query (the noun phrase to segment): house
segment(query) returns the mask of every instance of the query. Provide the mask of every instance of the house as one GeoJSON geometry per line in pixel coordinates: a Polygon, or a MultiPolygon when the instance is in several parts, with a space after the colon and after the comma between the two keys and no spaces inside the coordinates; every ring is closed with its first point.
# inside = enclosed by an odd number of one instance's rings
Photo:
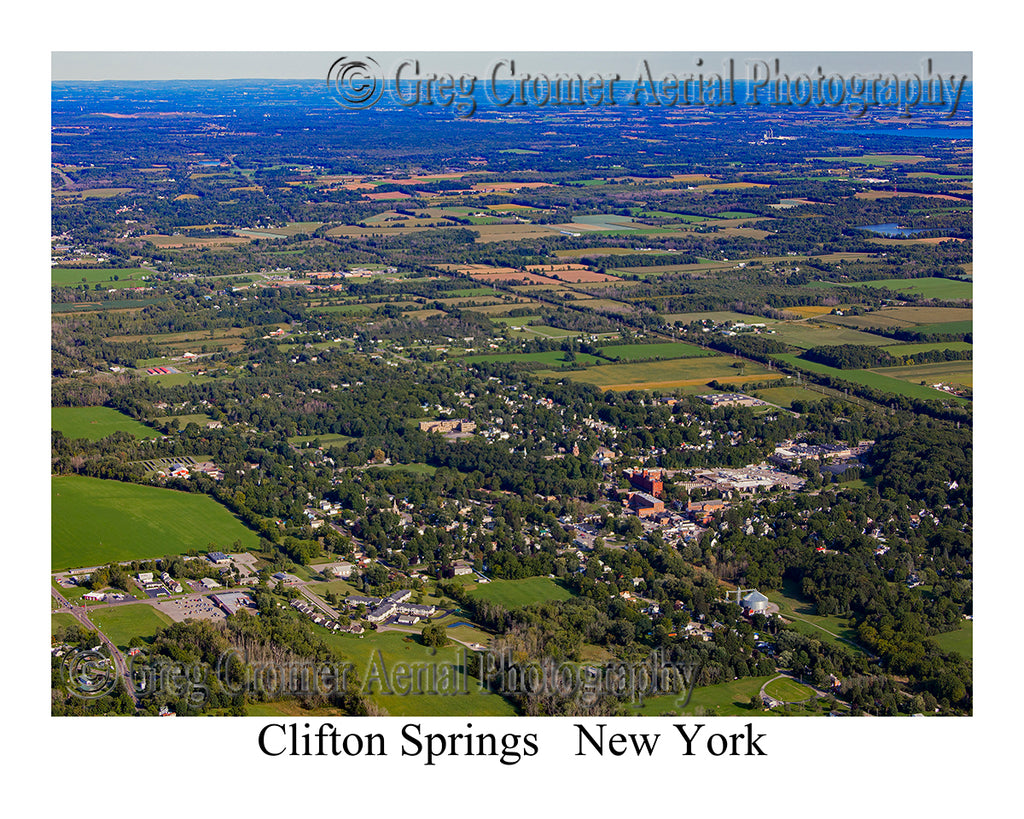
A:
{"type": "Polygon", "coordinates": [[[473,570],[472,564],[467,561],[462,559],[454,560],[450,566],[446,567],[442,570],[442,575],[449,578],[457,576],[462,576],[472,574],[473,570]]]}

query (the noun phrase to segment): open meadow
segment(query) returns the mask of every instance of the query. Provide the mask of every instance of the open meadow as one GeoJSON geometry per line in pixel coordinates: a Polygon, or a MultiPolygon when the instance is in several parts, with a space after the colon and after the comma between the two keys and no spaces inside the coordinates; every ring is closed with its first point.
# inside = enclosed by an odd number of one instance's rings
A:
{"type": "Polygon", "coordinates": [[[159,432],[111,408],[99,406],[93,407],[51,407],[51,427],[61,432],[69,439],[83,438],[94,441],[107,437],[117,431],[123,431],[139,439],[159,437],[159,432]]]}
{"type": "Polygon", "coordinates": [[[230,549],[236,540],[245,548],[258,547],[258,535],[246,527],[226,509],[208,496],[81,476],[71,475],[51,478],[51,563],[53,571],[117,561],[142,559],[185,553],[193,549],[203,553],[209,549],[230,549]]]}

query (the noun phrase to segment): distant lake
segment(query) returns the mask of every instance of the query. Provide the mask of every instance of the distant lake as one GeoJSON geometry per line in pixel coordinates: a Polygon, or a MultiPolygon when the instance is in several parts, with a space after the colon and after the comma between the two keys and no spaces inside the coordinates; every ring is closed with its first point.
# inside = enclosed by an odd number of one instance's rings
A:
{"type": "Polygon", "coordinates": [[[907,137],[912,138],[947,139],[973,139],[973,127],[955,126],[949,127],[890,128],[870,129],[834,129],[833,133],[850,133],[866,135],[907,137]]]}
{"type": "Polygon", "coordinates": [[[859,229],[870,231],[883,236],[892,237],[899,237],[913,235],[917,233],[924,232],[928,230],[927,228],[916,229],[899,227],[897,223],[862,226],[859,229]]]}

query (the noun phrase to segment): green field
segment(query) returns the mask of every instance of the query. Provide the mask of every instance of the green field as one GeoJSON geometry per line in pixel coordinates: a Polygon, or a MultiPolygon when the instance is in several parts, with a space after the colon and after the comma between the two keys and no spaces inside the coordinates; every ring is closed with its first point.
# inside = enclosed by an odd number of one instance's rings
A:
{"type": "Polygon", "coordinates": [[[152,438],[160,436],[157,431],[140,423],[116,410],[106,407],[51,407],[51,427],[62,432],[69,439],[84,438],[95,441],[106,437],[117,431],[124,431],[138,438],[152,438]]]}
{"type": "Polygon", "coordinates": [[[895,356],[904,356],[913,355],[920,352],[926,352],[936,350],[943,350],[964,351],[973,350],[973,345],[968,342],[963,342],[956,341],[950,342],[909,343],[886,345],[880,348],[895,356]]]}
{"type": "Polygon", "coordinates": [[[566,600],[573,596],[572,592],[556,581],[546,577],[536,577],[516,580],[496,580],[474,587],[470,592],[473,597],[478,598],[513,608],[550,600],[566,600]]]}
{"type": "Polygon", "coordinates": [[[342,446],[356,439],[345,435],[329,433],[313,435],[292,436],[287,439],[289,444],[296,445],[310,444],[317,440],[323,446],[332,446],[330,445],[342,446]]]}
{"type": "Polygon", "coordinates": [[[581,371],[570,371],[563,373],[552,371],[538,371],[537,376],[566,377],[608,389],[652,389],[705,384],[714,379],[724,383],[738,383],[760,375],[780,376],[759,365],[748,362],[742,372],[732,365],[739,360],[725,354],[694,358],[642,363],[616,364],[591,367],[581,371]]]}
{"type": "MultiPolygon", "coordinates": [[[[751,697],[757,695],[764,684],[775,675],[756,677],[746,677],[714,685],[694,688],[688,704],[682,705],[685,695],[668,694],[646,699],[643,703],[630,705],[630,712],[637,715],[656,716],[664,714],[683,715],[747,716],[753,713],[762,715],[760,708],[754,709],[751,705],[751,697]]],[[[767,716],[773,712],[763,712],[767,716]]]]}
{"type": "Polygon", "coordinates": [[[971,300],[973,296],[973,286],[971,282],[954,279],[932,277],[907,279],[887,279],[856,282],[855,286],[882,288],[901,294],[919,295],[925,298],[931,298],[949,301],[962,300],[971,300]]]}
{"type": "Polygon", "coordinates": [[[765,693],[769,696],[782,702],[800,702],[815,696],[812,689],[791,679],[781,678],[769,682],[765,687],[765,693]]]}
{"type": "Polygon", "coordinates": [[[79,622],[73,615],[65,613],[55,613],[51,615],[51,637],[55,634],[58,628],[66,628],[73,625],[80,625],[79,622]]]}
{"type": "Polygon", "coordinates": [[[926,160],[926,157],[919,155],[893,154],[863,154],[858,156],[810,157],[809,160],[839,163],[846,162],[854,164],[860,164],[876,166],[887,166],[900,163],[915,164],[926,160]]]}
{"type": "Polygon", "coordinates": [[[797,631],[853,652],[867,653],[856,643],[856,631],[850,627],[848,619],[836,616],[824,616],[816,614],[816,607],[799,596],[797,584],[788,580],[783,582],[783,590],[773,590],[765,592],[770,601],[779,605],[780,614],[789,621],[797,631]]]}
{"type": "MultiPolygon", "coordinates": [[[[874,370],[843,370],[803,359],[795,355],[787,354],[772,354],[772,358],[784,363],[815,373],[826,375],[883,391],[914,398],[962,402],[966,400],[917,383],[921,380],[927,380],[928,376],[922,371],[919,377],[912,382],[900,380],[895,371],[900,371],[901,376],[905,375],[903,371],[911,369],[917,370],[921,368],[889,368],[874,370]],[[893,371],[891,376],[882,373],[886,370],[893,371]]],[[[969,372],[971,362],[947,362],[949,364],[960,365],[961,371],[966,364],[969,372]]],[[[921,365],[926,367],[935,365],[921,365]]]]}
{"type": "Polygon", "coordinates": [[[966,320],[964,321],[955,321],[920,325],[914,328],[915,332],[920,335],[941,334],[969,334],[973,332],[973,320],[966,320]]]}
{"type": "Polygon", "coordinates": [[[108,637],[119,648],[126,649],[132,637],[150,638],[149,643],[157,630],[173,622],[167,615],[157,610],[154,606],[144,603],[106,607],[90,612],[90,618],[94,625],[108,637]]]}
{"type": "Polygon", "coordinates": [[[600,353],[603,357],[625,361],[660,358],[664,359],[706,356],[713,354],[708,351],[695,345],[683,342],[666,342],[660,343],[625,345],[617,345],[601,348],[600,353]]]}
{"type": "Polygon", "coordinates": [[[168,554],[181,554],[193,548],[203,553],[211,548],[229,550],[236,539],[245,548],[256,548],[259,542],[258,536],[209,496],[81,476],[61,476],[51,478],[51,562],[53,571],[118,561],[161,557],[168,554]]]}
{"type": "Polygon", "coordinates": [[[957,652],[967,659],[973,659],[973,621],[966,621],[955,631],[934,635],[929,639],[934,640],[943,650],[957,652]]]}
{"type": "Polygon", "coordinates": [[[91,287],[97,283],[102,284],[104,289],[112,289],[143,286],[145,283],[142,277],[153,275],[154,271],[150,269],[138,268],[56,268],[51,268],[51,281],[53,286],[72,286],[81,285],[83,281],[91,287]]]}
{"type": "Polygon", "coordinates": [[[907,366],[876,368],[866,372],[876,373],[885,377],[897,379],[913,385],[919,385],[923,381],[929,384],[941,383],[946,384],[952,383],[959,384],[969,387],[973,387],[973,362],[969,360],[961,361],[940,362],[913,366],[907,366]]]}
{"type": "Polygon", "coordinates": [[[758,390],[750,394],[756,397],[791,410],[793,401],[810,402],[824,400],[826,396],[806,388],[797,386],[785,386],[758,390]]]}
{"type": "Polygon", "coordinates": [[[786,322],[773,327],[776,331],[775,338],[787,344],[803,349],[809,349],[813,347],[849,344],[879,346],[892,343],[892,339],[845,327],[841,327],[830,324],[822,324],[815,321],[805,321],[801,322],[786,322]]]}
{"type": "Polygon", "coordinates": [[[574,362],[565,360],[566,353],[559,350],[551,350],[542,352],[532,353],[492,354],[467,356],[458,360],[468,364],[499,362],[511,363],[518,362],[537,362],[553,366],[569,364],[590,364],[601,363],[602,359],[583,353],[576,353],[574,362]]]}
{"type": "Polygon", "coordinates": [[[364,686],[363,691],[395,716],[513,716],[516,712],[513,706],[501,696],[482,689],[475,678],[462,676],[463,661],[469,652],[461,645],[452,645],[435,650],[424,645],[419,635],[392,631],[381,633],[368,631],[362,637],[324,632],[322,639],[352,662],[364,686]],[[448,689],[438,684],[432,694],[429,680],[432,669],[437,669],[437,679],[442,680],[445,669],[459,668],[459,674],[448,672],[455,685],[448,689]],[[398,692],[402,683],[396,677],[398,663],[405,663],[413,673],[404,684],[409,692],[405,696],[398,692]],[[381,683],[386,680],[392,693],[381,683]],[[424,684],[414,688],[417,679],[424,684]]]}

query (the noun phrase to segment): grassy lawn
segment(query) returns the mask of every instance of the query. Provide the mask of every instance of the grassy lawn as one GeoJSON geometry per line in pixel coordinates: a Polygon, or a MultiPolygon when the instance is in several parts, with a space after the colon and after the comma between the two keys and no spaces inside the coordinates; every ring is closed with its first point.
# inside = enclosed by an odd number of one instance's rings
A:
{"type": "Polygon", "coordinates": [[[237,539],[245,549],[258,547],[258,536],[208,496],[81,476],[62,476],[51,478],[51,563],[54,571],[73,567],[97,565],[112,561],[154,558],[169,554],[179,554],[194,549],[205,552],[211,548],[230,549],[237,539]]]}
{"type": "Polygon", "coordinates": [[[752,708],[750,698],[758,694],[762,685],[774,676],[749,677],[721,683],[716,685],[695,688],[685,708],[682,704],[686,693],[680,695],[674,694],[662,695],[644,700],[643,705],[635,704],[630,707],[630,712],[637,715],[654,716],[671,713],[678,715],[748,716],[755,713],[761,715],[761,710],[752,708]]]}
{"type": "Polygon", "coordinates": [[[91,285],[99,283],[106,289],[143,286],[143,276],[152,276],[154,271],[150,269],[138,268],[51,268],[51,282],[53,286],[75,286],[84,283],[91,285]]]}
{"type": "Polygon", "coordinates": [[[769,696],[782,702],[799,702],[815,696],[813,690],[806,686],[788,678],[780,678],[772,681],[765,686],[765,693],[769,696]]]}
{"type": "Polygon", "coordinates": [[[476,678],[463,676],[463,663],[467,650],[457,644],[434,650],[424,645],[418,635],[395,632],[379,633],[368,631],[361,637],[338,634],[325,634],[323,639],[353,663],[366,693],[395,716],[513,716],[516,712],[512,705],[499,695],[481,689],[476,678]],[[399,664],[404,664],[414,673],[403,682],[398,676],[402,670],[399,664]]]}
{"type": "Polygon", "coordinates": [[[781,615],[792,622],[795,629],[815,638],[844,648],[850,651],[865,653],[856,643],[856,632],[848,626],[848,618],[817,615],[815,606],[800,597],[796,584],[788,580],[783,583],[783,590],[764,592],[770,601],[779,605],[781,615]]]}
{"type": "Polygon", "coordinates": [[[157,431],[111,408],[98,406],[94,407],[55,407],[51,409],[51,428],[61,431],[68,439],[86,438],[93,441],[102,439],[118,431],[125,431],[137,438],[151,438],[160,436],[157,431]]]}
{"type": "Polygon", "coordinates": [[[99,609],[90,613],[90,619],[114,644],[123,649],[127,648],[131,638],[136,636],[144,638],[149,643],[157,630],[172,623],[169,617],[148,604],[140,603],[99,609]]]}
{"type": "Polygon", "coordinates": [[[563,600],[571,598],[573,594],[557,581],[544,577],[537,577],[515,580],[495,580],[489,583],[479,585],[470,592],[474,597],[503,605],[510,608],[528,605],[532,603],[553,600],[563,600]]]}
{"type": "Polygon", "coordinates": [[[934,640],[943,650],[956,652],[968,659],[973,659],[973,622],[965,620],[958,630],[932,636],[930,639],[934,640]]]}
{"type": "Polygon", "coordinates": [[[344,445],[356,439],[354,438],[340,434],[326,433],[327,434],[312,435],[292,436],[287,439],[289,444],[297,445],[310,444],[317,440],[320,445],[326,446],[333,445],[344,445]]]}
{"type": "Polygon", "coordinates": [[[79,624],[77,619],[72,615],[64,613],[56,613],[51,615],[51,638],[59,628],[66,628],[70,626],[79,624]]]}

